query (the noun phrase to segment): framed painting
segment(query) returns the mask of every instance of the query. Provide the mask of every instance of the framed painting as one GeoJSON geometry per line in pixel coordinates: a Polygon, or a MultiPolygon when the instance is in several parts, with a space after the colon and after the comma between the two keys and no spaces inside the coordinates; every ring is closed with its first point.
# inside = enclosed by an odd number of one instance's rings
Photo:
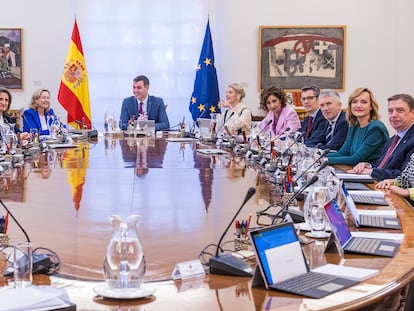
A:
{"type": "Polygon", "coordinates": [[[8,89],[19,90],[23,90],[22,80],[23,82],[22,75],[23,71],[22,62],[22,28],[0,28],[0,86],[8,89]]]}
{"type": "Polygon", "coordinates": [[[345,60],[346,26],[259,26],[259,90],[272,85],[288,90],[299,90],[306,85],[315,84],[324,89],[335,89],[342,92],[345,88],[345,60]]]}

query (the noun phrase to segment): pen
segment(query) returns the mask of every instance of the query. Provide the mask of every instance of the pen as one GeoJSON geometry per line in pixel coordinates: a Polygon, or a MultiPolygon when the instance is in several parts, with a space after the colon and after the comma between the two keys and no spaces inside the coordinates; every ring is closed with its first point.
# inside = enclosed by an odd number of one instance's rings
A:
{"type": "Polygon", "coordinates": [[[9,214],[7,211],[6,213],[4,225],[4,234],[7,234],[8,222],[9,214]]]}
{"type": "Polygon", "coordinates": [[[245,233],[245,236],[243,237],[247,238],[248,231],[250,226],[251,218],[252,215],[250,213],[248,217],[245,233]]]}

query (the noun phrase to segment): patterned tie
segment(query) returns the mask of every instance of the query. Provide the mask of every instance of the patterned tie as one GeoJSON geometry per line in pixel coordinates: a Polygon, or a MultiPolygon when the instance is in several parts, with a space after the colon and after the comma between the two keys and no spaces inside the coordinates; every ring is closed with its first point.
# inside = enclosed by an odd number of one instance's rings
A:
{"type": "Polygon", "coordinates": [[[143,102],[140,102],[139,105],[139,114],[143,114],[143,102]]]}
{"type": "Polygon", "coordinates": [[[327,144],[329,144],[331,142],[333,134],[333,126],[334,124],[330,122],[329,123],[329,124],[327,128],[326,143],[327,144]]]}
{"type": "Polygon", "coordinates": [[[384,156],[378,167],[379,168],[383,168],[383,167],[388,160],[389,158],[392,154],[400,138],[399,135],[394,135],[393,141],[388,150],[384,156]]]}
{"type": "Polygon", "coordinates": [[[309,116],[307,127],[306,132],[306,138],[308,138],[310,136],[312,124],[313,122],[313,118],[314,118],[313,116],[309,116]]]}

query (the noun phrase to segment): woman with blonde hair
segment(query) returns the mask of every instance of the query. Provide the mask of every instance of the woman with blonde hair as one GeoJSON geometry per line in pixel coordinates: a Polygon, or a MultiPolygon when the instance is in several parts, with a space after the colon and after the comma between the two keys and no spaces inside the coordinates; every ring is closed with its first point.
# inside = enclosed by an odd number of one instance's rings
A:
{"type": "Polygon", "coordinates": [[[23,113],[23,130],[29,133],[31,129],[37,129],[40,136],[41,135],[49,135],[49,127],[51,124],[53,118],[57,118],[52,108],[50,108],[50,94],[49,90],[45,89],[39,89],[34,92],[32,96],[31,101],[28,108],[23,113]]]}
{"type": "Polygon", "coordinates": [[[243,88],[240,84],[236,83],[232,83],[227,87],[225,101],[221,103],[223,108],[229,108],[220,117],[217,124],[217,128],[221,129],[225,134],[228,130],[232,134],[241,134],[244,132],[246,136],[250,133],[252,118],[251,111],[247,107],[242,101],[245,96],[245,92],[243,88]]]}
{"type": "Polygon", "coordinates": [[[350,94],[346,111],[346,115],[350,126],[348,132],[346,139],[342,147],[336,152],[332,152],[327,155],[330,164],[338,164],[355,165],[360,162],[367,162],[372,164],[376,162],[380,155],[383,146],[389,137],[388,131],[384,124],[380,121],[379,110],[378,104],[371,90],[367,88],[358,88],[350,94]]]}

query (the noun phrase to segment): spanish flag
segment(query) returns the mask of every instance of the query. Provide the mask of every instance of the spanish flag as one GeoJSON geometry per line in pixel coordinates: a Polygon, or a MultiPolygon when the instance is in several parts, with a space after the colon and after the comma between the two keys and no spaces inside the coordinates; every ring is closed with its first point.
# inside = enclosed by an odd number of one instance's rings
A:
{"type": "Polygon", "coordinates": [[[77,125],[81,124],[86,128],[91,129],[91,117],[89,93],[87,73],[83,50],[77,24],[75,19],[69,50],[65,61],[63,74],[58,94],[58,100],[68,113],[67,122],[77,129],[77,125]]]}

